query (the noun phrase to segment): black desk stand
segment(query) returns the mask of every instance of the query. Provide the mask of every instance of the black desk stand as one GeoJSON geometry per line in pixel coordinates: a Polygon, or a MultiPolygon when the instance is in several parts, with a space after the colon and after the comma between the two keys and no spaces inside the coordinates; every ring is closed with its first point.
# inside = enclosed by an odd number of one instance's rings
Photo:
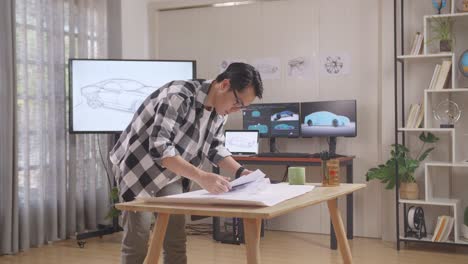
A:
{"type": "MultiPolygon", "coordinates": [[[[261,165],[286,165],[287,167],[292,166],[321,166],[321,160],[318,158],[306,158],[274,157],[246,157],[232,156],[235,160],[244,165],[252,164],[261,165]]],[[[353,238],[353,194],[346,195],[346,213],[347,239],[352,240],[353,238]]],[[[350,156],[346,157],[341,157],[337,159],[340,161],[340,167],[346,167],[346,183],[353,183],[353,164],[354,156],[350,156]]],[[[337,248],[337,241],[333,226],[330,220],[330,248],[336,250],[337,248]]],[[[219,238],[215,234],[216,228],[219,232],[219,218],[213,217],[213,238],[220,242],[219,238]]],[[[213,172],[219,173],[219,167],[213,167],[213,172]]],[[[233,241],[241,241],[240,237],[233,237],[233,241]]]]}

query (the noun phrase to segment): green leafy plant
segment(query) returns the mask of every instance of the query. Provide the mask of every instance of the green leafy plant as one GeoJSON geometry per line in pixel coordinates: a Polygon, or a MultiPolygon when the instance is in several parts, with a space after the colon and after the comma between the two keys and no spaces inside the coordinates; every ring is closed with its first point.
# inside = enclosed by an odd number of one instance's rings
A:
{"type": "Polygon", "coordinates": [[[110,191],[110,194],[111,206],[105,218],[106,219],[113,219],[114,217],[118,217],[121,213],[121,211],[116,208],[115,205],[119,200],[118,192],[118,188],[117,187],[113,187],[110,191]]]}
{"type": "Polygon", "coordinates": [[[451,44],[454,39],[452,32],[454,21],[452,18],[448,17],[436,17],[431,19],[431,31],[432,31],[434,35],[428,42],[429,43],[436,40],[443,41],[447,41],[451,44]]]}
{"type": "Polygon", "coordinates": [[[464,225],[467,226],[468,226],[468,205],[465,209],[464,214],[464,225]]]}
{"type": "Polygon", "coordinates": [[[424,159],[428,156],[430,152],[434,150],[434,147],[432,147],[425,149],[426,144],[431,144],[436,142],[440,139],[431,133],[423,133],[419,134],[419,138],[423,143],[415,159],[411,157],[409,149],[403,145],[399,144],[392,144],[391,157],[385,164],[381,164],[374,168],[371,168],[366,174],[366,179],[367,181],[375,179],[379,180],[386,185],[386,189],[393,189],[396,182],[396,172],[395,168],[398,163],[398,173],[400,182],[410,183],[415,182],[414,173],[424,159]]]}

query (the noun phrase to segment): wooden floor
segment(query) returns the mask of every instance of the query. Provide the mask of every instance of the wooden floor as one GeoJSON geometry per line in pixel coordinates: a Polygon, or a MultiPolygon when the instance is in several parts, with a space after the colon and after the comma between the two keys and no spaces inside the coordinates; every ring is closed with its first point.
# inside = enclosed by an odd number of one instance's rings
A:
{"type": "MultiPolygon", "coordinates": [[[[350,242],[354,263],[363,264],[392,264],[396,263],[407,264],[435,264],[448,263],[453,264],[458,263],[468,264],[468,248],[416,244],[402,245],[402,250],[398,252],[395,248],[395,243],[385,242],[376,239],[356,238],[350,242]]],[[[28,263],[41,264],[56,264],[61,263],[73,264],[77,263],[94,264],[119,263],[119,256],[121,233],[108,236],[87,240],[85,248],[79,248],[74,240],[61,241],[50,245],[32,249],[14,256],[0,256],[0,264],[24,264],[28,263]]],[[[339,251],[332,251],[328,249],[329,236],[287,232],[267,231],[260,245],[262,257],[262,263],[286,263],[290,264],[299,263],[342,263],[339,251]]],[[[245,246],[241,246],[216,243],[207,235],[201,236],[188,236],[188,255],[189,263],[218,264],[218,263],[235,264],[246,263],[245,256],[245,246]]]]}

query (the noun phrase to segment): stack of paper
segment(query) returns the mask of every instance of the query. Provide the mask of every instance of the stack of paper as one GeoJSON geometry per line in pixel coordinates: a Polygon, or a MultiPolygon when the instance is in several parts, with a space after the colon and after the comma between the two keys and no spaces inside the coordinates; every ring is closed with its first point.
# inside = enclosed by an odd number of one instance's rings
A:
{"type": "Polygon", "coordinates": [[[284,201],[304,194],[313,190],[314,186],[306,185],[271,184],[268,178],[265,178],[265,174],[259,170],[257,170],[250,174],[239,178],[231,182],[232,189],[228,192],[220,194],[211,194],[205,190],[201,190],[162,197],[136,198],[140,200],[147,202],[174,203],[207,204],[251,205],[254,206],[272,206],[284,201]]]}

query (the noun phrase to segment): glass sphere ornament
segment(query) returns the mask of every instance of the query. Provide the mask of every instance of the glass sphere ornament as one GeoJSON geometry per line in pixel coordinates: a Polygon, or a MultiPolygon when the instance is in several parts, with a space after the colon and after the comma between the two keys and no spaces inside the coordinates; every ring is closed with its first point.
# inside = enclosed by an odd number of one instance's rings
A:
{"type": "Polygon", "coordinates": [[[457,103],[454,102],[450,100],[447,99],[442,101],[435,107],[433,111],[434,117],[437,120],[441,122],[440,127],[443,128],[454,128],[455,123],[460,119],[461,115],[461,111],[457,103]]]}

